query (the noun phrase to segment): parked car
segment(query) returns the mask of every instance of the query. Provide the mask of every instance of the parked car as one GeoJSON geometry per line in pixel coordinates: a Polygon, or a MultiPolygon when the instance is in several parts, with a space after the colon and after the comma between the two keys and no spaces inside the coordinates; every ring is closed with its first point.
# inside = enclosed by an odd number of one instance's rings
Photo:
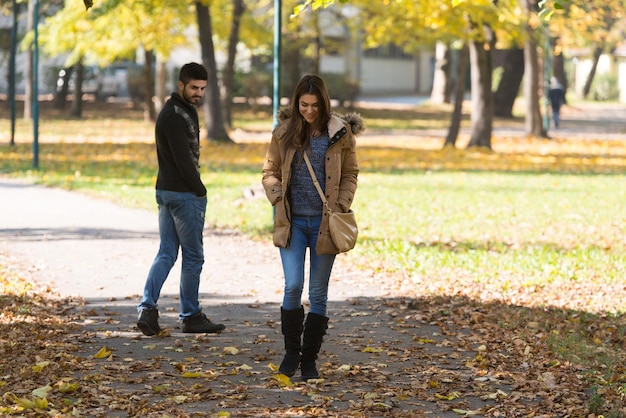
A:
{"type": "MultiPolygon", "coordinates": [[[[92,94],[99,99],[105,99],[109,97],[117,97],[124,88],[122,85],[122,80],[115,70],[111,68],[107,68],[101,69],[94,66],[84,66],[82,89],[83,94],[92,94]]],[[[59,71],[57,82],[57,91],[62,90],[66,77],[66,68],[59,71]]],[[[75,88],[76,72],[73,71],[68,82],[68,93],[73,93],[75,88]]]]}

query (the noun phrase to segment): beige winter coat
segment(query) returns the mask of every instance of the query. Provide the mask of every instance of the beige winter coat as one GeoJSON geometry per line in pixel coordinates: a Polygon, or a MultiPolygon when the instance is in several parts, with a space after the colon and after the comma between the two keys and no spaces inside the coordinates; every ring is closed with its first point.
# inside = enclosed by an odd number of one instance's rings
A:
{"type": "MultiPolygon", "coordinates": [[[[325,171],[326,175],[325,184],[325,195],[332,210],[347,212],[351,207],[357,187],[357,179],[359,170],[356,155],[356,143],[355,136],[363,130],[363,123],[360,115],[352,113],[344,116],[333,114],[328,124],[328,130],[330,141],[326,156],[325,171]]],[[[291,217],[289,203],[287,199],[291,173],[291,166],[295,153],[295,148],[287,151],[286,155],[282,159],[279,150],[281,141],[285,134],[288,125],[287,120],[282,120],[275,129],[266,156],[266,161],[263,167],[263,177],[262,181],[268,200],[275,208],[273,240],[274,244],[279,247],[288,247],[291,234],[291,217]]],[[[328,216],[325,212],[321,224],[316,247],[317,254],[337,254],[338,252],[329,235],[328,216]]]]}

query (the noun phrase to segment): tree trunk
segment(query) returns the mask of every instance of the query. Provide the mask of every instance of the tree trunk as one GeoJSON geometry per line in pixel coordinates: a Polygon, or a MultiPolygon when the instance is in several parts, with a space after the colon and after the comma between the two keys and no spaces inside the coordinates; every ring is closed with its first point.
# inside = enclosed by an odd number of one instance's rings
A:
{"type": "Polygon", "coordinates": [[[233,0],[233,14],[228,45],[228,53],[227,62],[223,72],[224,96],[224,116],[226,124],[230,127],[232,127],[232,103],[234,87],[235,62],[237,50],[237,45],[239,41],[240,33],[240,29],[242,16],[245,11],[245,5],[243,0],[233,0]]]}
{"type": "Polygon", "coordinates": [[[456,80],[454,109],[451,117],[451,121],[450,125],[444,146],[455,146],[458,136],[462,119],[462,106],[465,94],[465,85],[467,69],[467,62],[468,50],[467,43],[464,43],[462,48],[459,53],[458,72],[456,80]]]}
{"type": "MultiPolygon", "coordinates": [[[[469,45],[471,72],[471,95],[472,99],[471,116],[471,132],[468,147],[480,147],[491,149],[491,138],[493,126],[493,94],[491,89],[492,77],[492,67],[491,52],[492,48],[487,49],[485,42],[479,41],[471,41],[469,45]]],[[[485,28],[486,32],[491,29],[485,28]]]]}
{"type": "Polygon", "coordinates": [[[313,13],[312,18],[310,22],[313,37],[311,41],[313,50],[311,64],[310,73],[315,74],[320,74],[320,67],[322,42],[321,37],[319,21],[319,13],[313,13]]]}
{"type": "Polygon", "coordinates": [[[592,83],[596,73],[598,63],[603,51],[603,47],[599,46],[594,49],[592,66],[589,74],[585,82],[583,90],[583,96],[585,99],[589,95],[592,83]]]}
{"type": "MultiPolygon", "coordinates": [[[[288,97],[293,92],[300,78],[300,68],[299,64],[302,60],[301,51],[297,44],[296,42],[283,42],[281,65],[284,66],[285,80],[285,86],[281,89],[288,97]]],[[[289,41],[289,35],[286,40],[289,41]]]]}
{"type": "Polygon", "coordinates": [[[435,69],[433,81],[433,85],[430,97],[430,101],[434,103],[450,103],[451,95],[451,70],[450,49],[446,43],[438,41],[436,45],[435,56],[435,69]]]}
{"type": "Polygon", "coordinates": [[[154,87],[153,65],[154,59],[154,55],[152,51],[144,48],[144,57],[143,80],[144,86],[143,90],[145,91],[143,109],[144,107],[144,120],[147,122],[152,122],[156,120],[156,114],[153,100],[155,88],[154,87]]]}
{"type": "Polygon", "coordinates": [[[163,60],[161,56],[157,55],[156,59],[155,74],[155,92],[154,107],[155,115],[159,113],[163,106],[165,102],[165,98],[167,94],[166,90],[167,78],[167,74],[168,74],[165,60],[163,60]]]}
{"type": "Polygon", "coordinates": [[[300,64],[303,60],[302,51],[305,47],[303,37],[299,34],[304,30],[302,27],[302,19],[296,19],[294,23],[297,29],[290,31],[283,31],[282,35],[283,39],[281,46],[281,68],[283,76],[281,82],[281,92],[288,97],[289,97],[295,88],[301,77],[300,64]]]}
{"type": "Polygon", "coordinates": [[[82,97],[82,86],[84,75],[84,68],[83,63],[81,58],[75,65],[76,76],[75,80],[74,89],[74,97],[71,108],[70,113],[71,116],[77,118],[82,118],[82,106],[83,102],[82,97]]]}
{"type": "Polygon", "coordinates": [[[222,113],[219,87],[218,80],[214,46],[212,38],[212,28],[210,10],[209,6],[204,5],[200,2],[196,2],[196,12],[203,63],[207,70],[208,74],[208,81],[205,93],[206,100],[204,108],[207,127],[207,138],[210,141],[225,142],[233,142],[226,130],[222,113]]]}
{"type": "MultiPolygon", "coordinates": [[[[539,103],[539,66],[536,39],[535,41],[533,30],[528,23],[526,25],[527,39],[525,43],[524,53],[525,63],[525,74],[524,95],[526,103],[525,122],[525,133],[529,136],[539,137],[543,138],[547,137],[547,133],[544,128],[539,103]]],[[[543,82],[549,83],[549,79],[543,82]]]]}
{"type": "Polygon", "coordinates": [[[513,106],[518,95],[524,74],[524,50],[516,47],[506,50],[502,76],[497,89],[494,95],[494,112],[495,116],[506,118],[513,118],[513,106]]]}

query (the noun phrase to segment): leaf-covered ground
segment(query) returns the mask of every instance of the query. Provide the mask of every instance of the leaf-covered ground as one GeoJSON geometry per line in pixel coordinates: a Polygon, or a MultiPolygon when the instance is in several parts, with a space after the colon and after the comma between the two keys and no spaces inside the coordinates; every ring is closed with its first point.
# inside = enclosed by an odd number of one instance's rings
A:
{"type": "MultiPolygon", "coordinates": [[[[4,267],[0,276],[0,368],[1,414],[21,416],[126,416],[171,417],[211,416],[254,417],[260,416],[355,417],[452,417],[456,416],[539,417],[625,416],[624,398],[626,385],[624,334],[626,323],[622,317],[589,314],[578,310],[546,309],[476,301],[463,296],[434,297],[411,295],[381,298],[360,298],[330,306],[334,316],[319,361],[323,379],[305,384],[274,373],[281,356],[281,338],[276,305],[266,304],[212,309],[217,316],[233,318],[228,332],[220,336],[191,336],[180,333],[177,325],[170,325],[161,338],[143,338],[134,326],[136,300],[114,306],[114,301],[84,305],[80,300],[60,300],[48,287],[38,288],[4,267]]],[[[393,292],[394,280],[376,275],[369,279],[393,292]]],[[[167,297],[160,303],[171,316],[176,312],[177,300],[167,297]]]]}
{"type": "MultiPolygon", "coordinates": [[[[163,300],[170,329],[162,338],[143,338],[134,326],[136,300],[86,304],[80,300],[61,300],[49,289],[30,279],[37,273],[6,265],[0,272],[0,414],[8,416],[179,417],[197,416],[420,417],[486,416],[493,417],[626,417],[626,323],[622,314],[625,289],[619,263],[609,272],[598,272],[615,280],[574,280],[594,253],[577,247],[578,239],[592,234],[581,225],[580,235],[555,237],[568,242],[567,251],[580,253],[581,261],[566,281],[553,275],[546,281],[524,276],[488,277],[481,282],[452,267],[439,277],[381,269],[368,279],[387,290],[389,298],[361,298],[332,306],[333,318],[320,360],[323,380],[306,384],[278,377],[274,372],[281,355],[281,338],[276,305],[241,305],[237,314],[224,309],[219,316],[233,318],[232,330],[220,336],[186,337],[174,324],[176,300],[163,300]]],[[[415,135],[394,132],[394,143],[382,150],[380,145],[387,135],[362,137],[361,160],[365,172],[392,165],[394,173],[406,170],[492,170],[506,172],[607,173],[619,180],[626,170],[626,147],[623,140],[557,138],[552,141],[511,137],[494,138],[495,153],[440,149],[441,139],[424,135],[416,144],[415,135]]],[[[152,126],[116,119],[114,112],[102,130],[102,122],[66,121],[43,124],[50,141],[41,148],[53,174],[74,188],[80,181],[99,184],[98,172],[108,171],[151,187],[154,161],[146,150],[152,134],[152,126]],[[107,142],[107,134],[124,141],[145,139],[126,146],[107,142]],[[101,146],[79,144],[83,139],[101,138],[101,146]]],[[[242,170],[258,170],[259,160],[237,159],[245,152],[262,159],[264,145],[251,143],[242,153],[215,152],[212,145],[202,149],[216,171],[221,164],[238,166],[242,170]]],[[[458,261],[460,252],[477,252],[467,241],[429,238],[413,241],[423,255],[436,246],[458,261]]],[[[30,146],[24,144],[2,150],[3,171],[9,166],[13,175],[24,175],[30,164],[30,146]]],[[[488,263],[502,249],[488,240],[483,249],[488,263]]],[[[620,219],[609,222],[617,238],[624,234],[620,219]]],[[[611,253],[610,245],[598,245],[600,253],[611,253]]]]}

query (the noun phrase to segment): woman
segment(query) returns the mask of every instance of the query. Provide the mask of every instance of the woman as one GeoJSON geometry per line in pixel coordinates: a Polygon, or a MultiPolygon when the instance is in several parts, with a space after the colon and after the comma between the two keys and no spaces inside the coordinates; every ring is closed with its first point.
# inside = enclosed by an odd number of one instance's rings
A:
{"type": "Polygon", "coordinates": [[[263,169],[263,184],[267,197],[275,209],[273,243],[279,247],[285,280],[284,293],[281,310],[281,325],[286,353],[280,365],[279,372],[292,377],[300,365],[303,381],[320,377],[315,363],[328,325],[327,308],[329,278],[337,251],[329,234],[328,216],[324,213],[322,201],[314,185],[303,156],[303,151],[307,153],[321,187],[332,210],[346,212],[350,209],[357,186],[358,170],[355,135],[363,130],[362,118],[356,114],[350,114],[343,117],[331,112],[330,97],[324,81],[316,75],[306,75],[299,82],[294,91],[290,108],[280,110],[278,126],[274,130],[263,169]],[[309,293],[310,309],[305,321],[304,309],[301,301],[305,278],[305,258],[307,246],[310,253],[309,293]]]}

